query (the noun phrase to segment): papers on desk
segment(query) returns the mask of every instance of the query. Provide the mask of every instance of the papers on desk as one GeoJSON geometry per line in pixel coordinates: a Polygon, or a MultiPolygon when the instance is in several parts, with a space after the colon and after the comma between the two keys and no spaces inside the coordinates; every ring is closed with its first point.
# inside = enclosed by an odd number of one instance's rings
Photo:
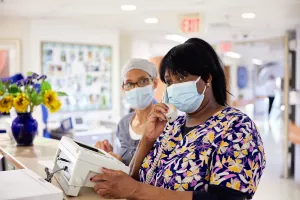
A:
{"type": "Polygon", "coordinates": [[[0,199],[21,200],[43,199],[44,200],[63,200],[63,195],[62,191],[50,183],[47,182],[42,178],[33,172],[28,169],[24,169],[20,170],[15,170],[0,172],[0,199]]]}

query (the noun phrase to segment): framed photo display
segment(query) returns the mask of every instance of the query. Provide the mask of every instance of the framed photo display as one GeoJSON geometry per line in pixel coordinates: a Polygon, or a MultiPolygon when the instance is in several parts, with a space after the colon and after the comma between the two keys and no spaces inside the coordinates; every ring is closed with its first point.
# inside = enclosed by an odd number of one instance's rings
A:
{"type": "Polygon", "coordinates": [[[112,49],[110,46],[83,44],[79,44],[55,42],[42,42],[41,46],[42,62],[42,68],[43,74],[47,75],[47,80],[50,82],[54,89],[66,92],[68,96],[62,98],[63,102],[62,111],[85,111],[92,110],[111,109],[112,105],[112,96],[111,98],[112,90],[111,84],[112,70],[112,49]]]}

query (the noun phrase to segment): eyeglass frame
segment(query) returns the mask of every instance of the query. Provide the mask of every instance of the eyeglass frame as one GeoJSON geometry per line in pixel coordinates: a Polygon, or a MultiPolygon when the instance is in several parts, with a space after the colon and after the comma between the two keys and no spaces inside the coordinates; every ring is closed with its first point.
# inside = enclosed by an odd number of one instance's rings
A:
{"type": "Polygon", "coordinates": [[[143,87],[147,86],[151,84],[151,80],[153,83],[154,78],[150,76],[149,77],[145,77],[145,79],[142,79],[137,82],[134,83],[132,82],[129,83],[133,84],[134,87],[130,88],[132,89],[126,90],[124,86],[126,85],[123,81],[122,87],[125,91],[129,91],[133,89],[137,86],[139,87],[143,87]],[[143,86],[139,86],[138,83],[139,81],[147,79],[149,82],[149,84],[143,86]]]}

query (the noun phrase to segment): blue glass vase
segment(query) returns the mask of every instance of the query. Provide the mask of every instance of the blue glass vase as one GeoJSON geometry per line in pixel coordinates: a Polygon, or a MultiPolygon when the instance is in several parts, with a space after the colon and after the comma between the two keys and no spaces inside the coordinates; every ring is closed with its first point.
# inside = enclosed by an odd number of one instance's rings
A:
{"type": "Polygon", "coordinates": [[[38,131],[38,124],[36,120],[32,117],[31,113],[18,113],[18,115],[14,120],[11,127],[12,131],[12,133],[19,147],[20,146],[31,146],[33,143],[33,141],[38,131]]]}

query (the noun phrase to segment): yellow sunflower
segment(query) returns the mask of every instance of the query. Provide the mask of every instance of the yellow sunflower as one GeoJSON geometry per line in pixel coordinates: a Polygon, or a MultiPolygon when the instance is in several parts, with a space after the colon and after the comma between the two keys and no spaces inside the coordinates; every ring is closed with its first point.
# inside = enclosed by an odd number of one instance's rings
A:
{"type": "Polygon", "coordinates": [[[3,94],[2,90],[1,92],[0,90],[0,96],[4,95],[3,94]]]}
{"type": "Polygon", "coordinates": [[[51,113],[58,112],[56,111],[60,110],[62,104],[61,103],[59,100],[57,100],[53,102],[52,103],[49,108],[51,113]]]}
{"type": "Polygon", "coordinates": [[[5,96],[1,101],[0,99],[0,112],[5,113],[9,113],[9,112],[13,105],[13,97],[8,95],[9,96],[5,96]]]}
{"type": "Polygon", "coordinates": [[[57,93],[51,90],[46,90],[48,91],[45,91],[43,99],[43,102],[45,106],[51,109],[52,105],[53,104],[54,104],[58,101],[58,97],[57,93]]]}
{"type": "Polygon", "coordinates": [[[16,98],[14,100],[13,105],[17,112],[26,112],[29,104],[30,104],[30,101],[29,100],[24,93],[22,94],[18,94],[16,98]]]}

